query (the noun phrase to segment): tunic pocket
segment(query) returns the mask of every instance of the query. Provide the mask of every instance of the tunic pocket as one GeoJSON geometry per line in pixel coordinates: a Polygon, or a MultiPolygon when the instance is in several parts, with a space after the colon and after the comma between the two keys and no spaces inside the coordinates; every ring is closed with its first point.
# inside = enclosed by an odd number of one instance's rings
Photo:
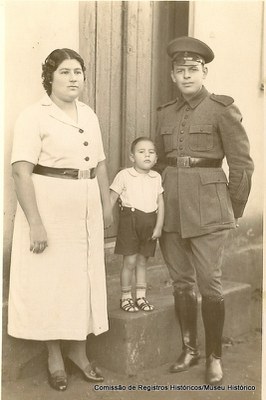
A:
{"type": "Polygon", "coordinates": [[[162,126],[161,130],[161,134],[163,138],[164,148],[165,152],[169,152],[173,150],[174,148],[174,134],[173,136],[174,130],[175,128],[172,126],[162,126]]]}
{"type": "Polygon", "coordinates": [[[205,151],[210,150],[212,149],[214,144],[213,137],[213,125],[209,124],[199,124],[197,125],[191,125],[189,131],[189,146],[191,150],[196,151],[205,151]]]}
{"type": "Polygon", "coordinates": [[[232,206],[228,189],[227,184],[227,178],[223,170],[219,170],[213,171],[200,172],[200,177],[201,181],[200,188],[200,210],[201,226],[212,225],[221,225],[230,223],[234,221],[234,216],[232,206]]]}

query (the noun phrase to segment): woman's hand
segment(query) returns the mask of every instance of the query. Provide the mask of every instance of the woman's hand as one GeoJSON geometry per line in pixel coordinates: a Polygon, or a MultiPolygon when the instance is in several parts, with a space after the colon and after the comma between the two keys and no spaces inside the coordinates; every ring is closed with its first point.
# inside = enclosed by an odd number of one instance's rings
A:
{"type": "Polygon", "coordinates": [[[47,234],[45,229],[42,223],[42,220],[38,208],[35,194],[35,190],[31,176],[34,166],[34,164],[24,161],[18,161],[13,164],[12,167],[13,176],[18,200],[23,211],[29,224],[30,232],[30,250],[34,253],[42,253],[47,246],[47,234]]]}
{"type": "Polygon", "coordinates": [[[43,224],[38,224],[30,226],[30,250],[34,253],[42,253],[48,245],[47,238],[47,234],[43,224]]]}
{"type": "Polygon", "coordinates": [[[110,198],[109,189],[109,185],[107,171],[105,161],[102,161],[98,163],[97,168],[97,177],[100,190],[102,205],[103,210],[104,228],[106,229],[110,227],[113,221],[112,210],[111,202],[110,198]]]}

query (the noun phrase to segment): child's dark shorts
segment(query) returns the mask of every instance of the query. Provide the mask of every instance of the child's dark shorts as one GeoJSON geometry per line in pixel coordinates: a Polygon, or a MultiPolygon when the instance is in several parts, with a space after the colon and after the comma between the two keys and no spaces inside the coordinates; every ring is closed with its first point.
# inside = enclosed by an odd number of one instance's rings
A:
{"type": "Polygon", "coordinates": [[[151,239],[154,228],[156,223],[157,215],[156,211],[147,213],[134,208],[124,207],[120,207],[118,231],[115,249],[115,253],[118,254],[127,255],[140,254],[146,257],[154,256],[156,247],[156,240],[151,239]]]}

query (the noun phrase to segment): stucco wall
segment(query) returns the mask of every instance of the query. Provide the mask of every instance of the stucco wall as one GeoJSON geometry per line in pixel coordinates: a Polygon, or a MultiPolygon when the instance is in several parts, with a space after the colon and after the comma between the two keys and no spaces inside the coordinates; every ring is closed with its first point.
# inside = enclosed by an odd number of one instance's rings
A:
{"type": "Polygon", "coordinates": [[[6,1],[5,6],[5,119],[5,141],[4,145],[5,161],[4,188],[4,238],[5,274],[8,274],[9,257],[13,225],[13,219],[16,203],[13,184],[11,177],[10,158],[14,123],[19,113],[26,107],[40,98],[44,93],[41,83],[41,64],[49,53],[56,48],[68,47],[78,51],[79,41],[79,3],[75,1],[6,1]]]}
{"type": "Polygon", "coordinates": [[[243,116],[243,123],[249,136],[251,147],[251,153],[255,163],[255,169],[250,197],[243,219],[256,219],[262,214],[263,204],[263,109],[264,93],[260,88],[262,81],[262,62],[261,58],[262,44],[263,2],[259,1],[197,1],[191,3],[192,34],[199,39],[205,41],[213,50],[215,54],[215,59],[209,66],[209,71],[206,82],[208,90],[217,94],[225,94],[234,98],[243,116]]]}

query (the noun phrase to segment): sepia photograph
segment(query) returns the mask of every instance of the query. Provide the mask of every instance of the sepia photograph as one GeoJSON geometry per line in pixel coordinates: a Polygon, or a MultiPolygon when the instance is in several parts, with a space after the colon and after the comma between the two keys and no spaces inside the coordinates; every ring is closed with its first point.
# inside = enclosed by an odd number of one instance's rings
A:
{"type": "Polygon", "coordinates": [[[3,220],[1,400],[263,400],[266,395],[263,378],[263,299],[265,295],[263,283],[264,137],[264,1],[256,0],[138,1],[7,0],[0,2],[2,25],[2,81],[3,220]]]}

